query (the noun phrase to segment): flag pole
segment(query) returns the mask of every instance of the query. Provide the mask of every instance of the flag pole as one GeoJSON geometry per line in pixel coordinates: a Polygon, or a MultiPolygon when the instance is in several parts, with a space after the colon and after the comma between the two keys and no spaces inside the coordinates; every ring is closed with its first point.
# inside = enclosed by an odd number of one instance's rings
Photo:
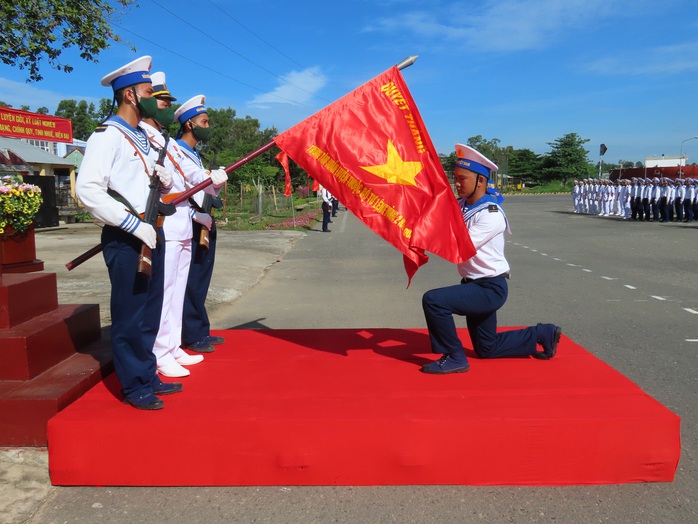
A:
{"type": "MultiPolygon", "coordinates": [[[[248,154],[234,163],[225,168],[226,173],[228,174],[265,152],[272,148],[275,144],[274,140],[271,140],[248,154]]],[[[174,205],[186,200],[194,194],[211,184],[211,180],[209,178],[194,186],[188,190],[182,193],[177,197],[171,201],[174,205]]],[[[397,64],[396,67],[400,70],[404,69],[414,64],[418,57],[418,55],[412,55],[407,57],[397,64]]]]}
{"type": "MultiPolygon", "coordinates": [[[[229,174],[268,150],[272,148],[275,144],[273,139],[248,154],[232,164],[224,168],[225,172],[229,174]]],[[[212,183],[210,176],[203,181],[180,194],[168,202],[175,206],[184,201],[205,188],[212,183]]],[[[73,260],[65,264],[66,267],[69,271],[101,252],[102,248],[101,244],[94,246],[94,247],[73,260]]],[[[419,55],[410,55],[394,66],[400,71],[414,64],[419,55]]]]}
{"type": "Polygon", "coordinates": [[[396,65],[397,69],[400,70],[404,69],[414,64],[417,59],[418,59],[418,55],[411,55],[402,60],[401,62],[396,65]]]}

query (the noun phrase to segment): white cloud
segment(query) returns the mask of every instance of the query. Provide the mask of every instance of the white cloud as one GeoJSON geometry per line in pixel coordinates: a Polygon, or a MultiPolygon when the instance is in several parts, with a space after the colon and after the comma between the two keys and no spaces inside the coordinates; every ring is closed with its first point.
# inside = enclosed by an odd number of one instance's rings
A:
{"type": "Polygon", "coordinates": [[[444,6],[431,11],[413,11],[389,18],[380,19],[363,30],[372,32],[376,31],[401,32],[431,39],[438,44],[448,44],[479,51],[518,51],[549,46],[558,38],[565,35],[571,30],[581,30],[598,20],[604,20],[623,12],[625,7],[638,4],[641,0],[632,4],[627,0],[486,0],[480,4],[459,2],[448,7],[444,6]]]}
{"type": "Polygon", "coordinates": [[[586,64],[585,69],[593,73],[604,75],[667,75],[691,72],[698,70],[698,42],[690,42],[676,45],[656,47],[652,49],[635,50],[620,56],[616,53],[612,56],[593,61],[586,64]]]}
{"type": "Polygon", "coordinates": [[[254,107],[268,109],[271,104],[279,104],[302,105],[308,104],[313,98],[327,83],[327,79],[321,72],[319,67],[313,67],[300,71],[293,71],[285,75],[281,79],[281,84],[270,92],[255,96],[247,105],[254,107]]]}

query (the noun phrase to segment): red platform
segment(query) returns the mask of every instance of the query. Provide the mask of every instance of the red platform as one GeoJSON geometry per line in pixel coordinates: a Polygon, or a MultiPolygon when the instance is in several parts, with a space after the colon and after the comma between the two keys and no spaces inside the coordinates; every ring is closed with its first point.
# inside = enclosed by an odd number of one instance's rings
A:
{"type": "MultiPolygon", "coordinates": [[[[277,330],[220,332],[227,342],[191,369],[192,375],[183,379],[184,392],[164,398],[165,409],[155,412],[141,412],[121,403],[114,374],[110,376],[48,422],[50,477],[56,485],[415,485],[419,484],[506,485],[557,485],[673,481],[680,454],[680,418],[639,389],[636,385],[563,335],[556,358],[547,362],[526,358],[491,360],[471,359],[470,373],[442,376],[420,374],[419,366],[435,358],[425,350],[430,346],[425,330],[342,329],[338,330],[277,330]]],[[[459,333],[467,345],[467,330],[459,333]]]]}
{"type": "Polygon", "coordinates": [[[58,305],[56,275],[52,273],[36,273],[4,274],[6,266],[0,268],[0,369],[0,446],[43,446],[47,445],[46,426],[48,419],[73,401],[104,377],[111,369],[111,357],[108,340],[101,340],[99,305],[58,305]]]}

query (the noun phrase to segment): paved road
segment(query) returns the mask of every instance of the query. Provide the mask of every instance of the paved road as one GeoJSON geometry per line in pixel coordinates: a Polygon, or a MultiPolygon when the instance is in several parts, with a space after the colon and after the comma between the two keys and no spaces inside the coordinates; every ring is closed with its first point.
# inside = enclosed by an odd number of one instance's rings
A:
{"type": "MultiPolygon", "coordinates": [[[[613,366],[682,417],[682,454],[675,483],[608,486],[536,487],[473,487],[451,486],[355,487],[146,488],[53,488],[46,497],[31,523],[76,522],[573,522],[698,522],[697,428],[698,282],[695,276],[697,226],[640,223],[571,214],[571,199],[562,196],[510,197],[505,204],[514,232],[508,238],[507,253],[512,269],[509,300],[499,315],[500,325],[527,325],[541,321],[562,324],[565,334],[613,366]]],[[[329,234],[313,232],[293,241],[294,247],[266,272],[266,276],[231,304],[216,309],[213,320],[218,328],[424,327],[419,298],[425,290],[458,281],[455,268],[434,256],[417,274],[407,290],[401,255],[347,213],[340,211],[329,234]]],[[[453,453],[477,453],[476,443],[443,441],[444,461],[453,453]]]]}

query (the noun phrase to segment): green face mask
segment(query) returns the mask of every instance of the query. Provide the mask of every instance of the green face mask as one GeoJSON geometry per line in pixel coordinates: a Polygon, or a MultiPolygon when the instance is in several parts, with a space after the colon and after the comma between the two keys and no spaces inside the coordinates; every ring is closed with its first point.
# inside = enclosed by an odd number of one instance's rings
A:
{"type": "Polygon", "coordinates": [[[147,119],[155,117],[158,111],[157,103],[157,99],[153,97],[148,98],[137,96],[134,88],[133,93],[136,97],[137,101],[136,105],[142,119],[147,119]]]}
{"type": "Polygon", "coordinates": [[[175,110],[171,107],[161,109],[159,107],[155,116],[154,117],[162,126],[167,127],[173,123],[175,110]]]}
{"type": "Polygon", "coordinates": [[[195,126],[192,130],[193,135],[198,141],[207,142],[210,137],[211,129],[210,127],[202,128],[204,127],[195,126]]]}

